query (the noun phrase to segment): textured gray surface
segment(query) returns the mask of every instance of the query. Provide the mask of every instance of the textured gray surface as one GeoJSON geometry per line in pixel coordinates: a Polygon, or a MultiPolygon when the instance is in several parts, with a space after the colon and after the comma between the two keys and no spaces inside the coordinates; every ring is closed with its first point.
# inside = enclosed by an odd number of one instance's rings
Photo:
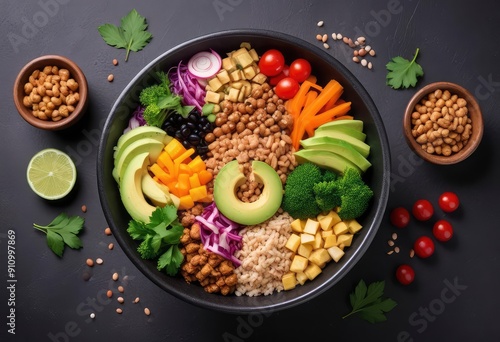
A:
{"type": "Polygon", "coordinates": [[[391,341],[407,335],[415,340],[436,341],[499,340],[500,332],[497,321],[499,265],[497,196],[500,191],[499,118],[500,69],[495,45],[500,29],[495,15],[499,8],[493,1],[476,2],[428,1],[249,1],[235,0],[164,2],[43,0],[39,2],[3,0],[0,28],[3,43],[0,55],[1,166],[0,171],[0,254],[2,262],[0,301],[0,341],[161,341],[255,341],[316,339],[350,341],[372,340],[391,341]],[[200,35],[232,28],[258,28],[284,32],[316,44],[315,34],[338,32],[354,37],[363,32],[377,51],[372,72],[353,63],[346,45],[330,40],[329,52],[355,74],[373,98],[381,114],[389,136],[393,178],[388,209],[401,205],[408,207],[418,198],[427,198],[435,204],[441,191],[453,190],[461,197],[461,210],[445,215],[437,208],[434,218],[448,218],[455,228],[455,237],[447,244],[437,243],[435,255],[428,260],[410,259],[408,253],[412,241],[421,234],[430,233],[431,223],[412,223],[406,230],[397,232],[401,254],[388,256],[387,240],[394,231],[386,217],[369,250],[349,274],[330,290],[304,305],[280,312],[248,316],[237,316],[215,313],[186,304],[159,289],[136,269],[117,245],[111,252],[106,246],[115,239],[102,233],[107,224],[100,208],[96,179],[97,140],[104,122],[116,98],[136,73],[157,56],[180,43],[200,35]],[[443,167],[423,163],[412,154],[404,141],[401,128],[403,111],[414,90],[395,91],[385,85],[385,63],[395,55],[411,56],[417,47],[422,51],[418,60],[426,72],[417,87],[435,81],[449,81],[461,84],[478,97],[485,119],[485,135],[479,148],[471,158],[455,166],[443,167]],[[88,77],[91,98],[87,117],[79,127],[67,132],[42,132],[31,127],[18,116],[12,100],[12,86],[17,73],[27,61],[44,54],[63,54],[77,62],[88,77]],[[25,169],[32,154],[45,147],[55,147],[67,152],[75,159],[79,174],[77,187],[70,197],[56,204],[43,201],[30,191],[25,179],[25,169]],[[386,294],[399,303],[384,323],[371,325],[354,317],[342,320],[341,316],[349,311],[348,294],[362,277],[365,281],[386,280],[386,294]],[[133,7],[147,19],[154,38],[143,51],[132,53],[128,62],[124,63],[124,51],[106,46],[96,29],[103,23],[115,23],[133,7]],[[67,249],[63,259],[57,259],[46,246],[45,237],[31,228],[33,222],[47,223],[61,211],[85,216],[84,250],[76,251],[67,249]],[[15,336],[8,333],[7,230],[14,230],[16,238],[15,336]],[[119,285],[111,281],[112,272],[127,275],[122,316],[115,314],[118,302],[106,300],[104,291],[119,285]],[[416,269],[417,281],[410,287],[400,286],[394,279],[395,268],[405,261],[416,269]],[[86,257],[104,258],[104,264],[90,269],[90,280],[86,281],[86,257]],[[112,84],[105,79],[110,72],[116,77],[112,84]],[[148,318],[143,313],[144,306],[153,312],[148,318]],[[318,20],[325,20],[322,29],[315,26],[318,20]],[[82,203],[89,208],[85,215],[80,210],[82,203]],[[111,63],[113,57],[121,62],[116,68],[111,63]],[[141,299],[137,305],[131,302],[138,295],[141,299]],[[95,320],[88,318],[95,311],[95,320]]]}

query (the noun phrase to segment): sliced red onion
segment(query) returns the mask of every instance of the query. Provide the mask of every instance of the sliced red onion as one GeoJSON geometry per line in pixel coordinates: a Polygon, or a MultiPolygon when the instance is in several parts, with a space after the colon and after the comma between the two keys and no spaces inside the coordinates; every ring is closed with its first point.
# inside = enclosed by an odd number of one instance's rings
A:
{"type": "Polygon", "coordinates": [[[212,77],[217,74],[220,69],[222,65],[222,61],[220,56],[212,49],[211,52],[203,51],[196,54],[190,58],[187,65],[189,73],[198,78],[203,79],[207,79],[212,77]]]}

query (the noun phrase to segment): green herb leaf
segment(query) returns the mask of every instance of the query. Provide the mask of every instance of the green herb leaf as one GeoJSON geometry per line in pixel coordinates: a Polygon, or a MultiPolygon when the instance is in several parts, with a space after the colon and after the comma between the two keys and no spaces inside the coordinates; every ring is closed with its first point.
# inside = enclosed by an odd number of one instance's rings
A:
{"type": "Polygon", "coordinates": [[[384,321],[387,319],[385,314],[393,309],[397,304],[395,301],[389,298],[382,298],[385,285],[385,281],[375,282],[367,287],[364,281],[360,280],[354,291],[350,295],[350,301],[352,308],[351,312],[342,317],[346,318],[357,313],[360,318],[364,319],[371,323],[376,323],[384,321]]]}
{"type": "Polygon", "coordinates": [[[400,56],[392,58],[392,60],[385,65],[388,71],[386,78],[387,85],[391,86],[394,89],[398,89],[402,87],[407,88],[411,87],[415,87],[417,81],[417,77],[425,75],[422,68],[416,61],[419,51],[418,47],[412,60],[410,61],[400,56]]]}
{"type": "Polygon", "coordinates": [[[33,223],[33,227],[38,230],[44,232],[47,236],[47,243],[49,247],[54,253],[60,257],[63,255],[65,244],[74,249],[79,249],[83,247],[83,245],[77,234],[83,229],[84,219],[78,216],[72,216],[70,217],[64,213],[60,213],[50,224],[44,226],[33,223]]]}
{"type": "Polygon", "coordinates": [[[146,237],[150,232],[150,231],[143,222],[136,221],[134,220],[130,220],[128,226],[127,231],[131,237],[135,240],[144,240],[146,237]]]}
{"type": "Polygon", "coordinates": [[[118,48],[122,48],[126,49],[126,54],[125,61],[128,61],[130,51],[136,52],[141,50],[148,44],[152,37],[152,34],[146,30],[148,25],[145,18],[140,15],[135,9],[134,9],[121,19],[121,26],[119,27],[112,24],[105,24],[98,27],[98,30],[101,36],[108,45],[118,48]]]}
{"type": "Polygon", "coordinates": [[[163,254],[162,254],[158,260],[157,269],[161,271],[166,267],[166,273],[172,276],[176,275],[184,257],[180,251],[179,247],[177,245],[173,245],[163,254]]]}

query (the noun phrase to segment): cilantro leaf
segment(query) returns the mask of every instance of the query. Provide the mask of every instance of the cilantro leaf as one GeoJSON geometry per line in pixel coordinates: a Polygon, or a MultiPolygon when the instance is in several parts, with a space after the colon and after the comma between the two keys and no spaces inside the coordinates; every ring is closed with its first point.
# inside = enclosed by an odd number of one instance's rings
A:
{"type": "Polygon", "coordinates": [[[364,281],[360,280],[354,291],[350,295],[350,303],[352,307],[352,311],[342,318],[346,318],[357,313],[360,318],[364,319],[371,323],[376,323],[384,321],[387,319],[385,314],[393,309],[397,304],[395,301],[389,298],[382,298],[385,285],[385,281],[376,282],[372,283],[367,287],[364,281]]]}
{"type": "Polygon", "coordinates": [[[177,245],[173,245],[163,254],[162,254],[158,260],[157,269],[161,271],[165,268],[168,275],[175,276],[182,262],[184,257],[177,245]]]}
{"type": "Polygon", "coordinates": [[[49,247],[57,256],[62,257],[65,245],[67,245],[71,248],[75,249],[79,249],[83,247],[83,245],[77,234],[83,229],[84,219],[78,216],[73,216],[69,217],[66,213],[60,213],[50,224],[44,226],[33,223],[33,227],[38,230],[44,232],[47,236],[47,243],[49,247]]]}
{"type": "Polygon", "coordinates": [[[402,87],[407,88],[411,87],[415,87],[417,82],[417,77],[420,77],[424,75],[423,69],[416,61],[419,51],[418,47],[412,60],[410,61],[400,56],[394,57],[391,61],[386,64],[386,68],[388,72],[386,76],[386,83],[394,89],[398,89],[402,87]]]}
{"type": "Polygon", "coordinates": [[[146,237],[150,232],[150,231],[143,222],[136,221],[134,220],[130,220],[128,226],[127,231],[131,237],[135,240],[142,240],[146,238],[146,237]]]}
{"type": "Polygon", "coordinates": [[[98,31],[105,42],[109,45],[118,48],[122,48],[126,49],[126,54],[125,61],[128,61],[130,51],[136,52],[141,50],[148,44],[152,37],[152,34],[146,30],[148,25],[145,18],[140,15],[135,9],[134,9],[125,16],[121,18],[121,26],[119,27],[112,24],[104,24],[98,27],[98,31]]]}

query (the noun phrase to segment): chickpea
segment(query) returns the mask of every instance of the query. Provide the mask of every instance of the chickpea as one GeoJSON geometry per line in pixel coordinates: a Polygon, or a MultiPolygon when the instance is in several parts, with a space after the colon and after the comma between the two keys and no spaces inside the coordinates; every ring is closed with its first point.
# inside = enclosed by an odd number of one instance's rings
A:
{"type": "Polygon", "coordinates": [[[32,92],[34,85],[30,83],[26,83],[24,86],[24,91],[26,95],[28,95],[32,92]]]}
{"type": "Polygon", "coordinates": [[[75,91],[78,89],[78,83],[73,79],[69,79],[67,82],[67,86],[70,90],[75,91]]]}
{"type": "Polygon", "coordinates": [[[61,81],[68,81],[69,79],[70,74],[68,70],[66,69],[60,69],[58,73],[58,74],[61,78],[61,81]]]}
{"type": "Polygon", "coordinates": [[[257,100],[256,103],[257,108],[265,108],[266,106],[266,101],[263,99],[261,98],[257,100]]]}
{"type": "Polygon", "coordinates": [[[30,97],[28,96],[24,96],[23,99],[23,105],[27,107],[33,106],[32,105],[32,101],[30,97]]]}

